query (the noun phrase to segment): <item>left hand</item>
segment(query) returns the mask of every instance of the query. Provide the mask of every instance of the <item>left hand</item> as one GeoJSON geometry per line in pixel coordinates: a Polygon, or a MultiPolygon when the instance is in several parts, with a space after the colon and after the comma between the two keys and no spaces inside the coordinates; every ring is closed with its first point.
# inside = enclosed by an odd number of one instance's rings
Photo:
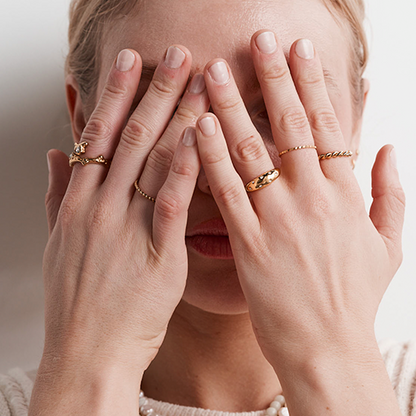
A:
{"type": "MultiPolygon", "coordinates": [[[[282,155],[280,177],[266,188],[247,195],[244,184],[276,166],[277,159],[272,160],[259,133],[251,122],[228,65],[223,60],[217,59],[206,65],[205,78],[210,101],[215,114],[207,113],[200,117],[196,127],[199,153],[212,193],[226,223],[239,279],[245,296],[256,336],[266,358],[272,363],[306,351],[336,351],[353,343],[357,346],[374,341],[374,320],[381,299],[402,260],[401,233],[404,216],[404,194],[399,182],[398,173],[390,158],[391,146],[381,148],[373,169],[373,202],[369,216],[358,184],[352,171],[351,159],[346,157],[319,161],[315,149],[298,150],[282,155]],[[224,83],[216,83],[210,74],[210,67],[217,62],[225,63],[224,83]],[[207,125],[207,115],[213,119],[215,128],[208,134],[203,133],[201,126],[207,125]]],[[[316,52],[312,59],[303,59],[296,54],[296,43],[292,46],[289,60],[290,70],[279,42],[275,51],[269,54],[261,53],[256,44],[257,32],[252,38],[251,47],[255,68],[267,109],[276,148],[280,151],[302,145],[316,145],[318,154],[348,149],[327,92],[321,64],[316,52]]]]}

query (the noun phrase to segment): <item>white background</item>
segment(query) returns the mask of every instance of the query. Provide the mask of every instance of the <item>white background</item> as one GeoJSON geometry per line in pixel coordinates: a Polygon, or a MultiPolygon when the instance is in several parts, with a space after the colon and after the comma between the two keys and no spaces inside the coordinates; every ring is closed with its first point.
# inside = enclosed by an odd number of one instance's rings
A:
{"type": "MultiPolygon", "coordinates": [[[[67,10],[70,0],[28,0],[12,1],[0,0],[0,144],[1,148],[0,171],[1,192],[0,197],[0,373],[16,365],[28,370],[38,367],[43,345],[43,288],[41,268],[42,256],[47,237],[47,229],[43,204],[47,183],[46,151],[53,147],[69,153],[72,147],[64,96],[63,64],[66,51],[67,10]]],[[[407,194],[407,209],[404,237],[404,262],[383,299],[376,322],[377,339],[390,337],[402,340],[416,337],[416,157],[416,103],[416,24],[416,6],[412,0],[368,0],[368,30],[371,48],[371,58],[367,76],[372,84],[364,123],[360,158],[355,171],[369,207],[370,201],[370,172],[377,150],[388,142],[394,144],[398,154],[399,169],[403,185],[407,194]]]]}

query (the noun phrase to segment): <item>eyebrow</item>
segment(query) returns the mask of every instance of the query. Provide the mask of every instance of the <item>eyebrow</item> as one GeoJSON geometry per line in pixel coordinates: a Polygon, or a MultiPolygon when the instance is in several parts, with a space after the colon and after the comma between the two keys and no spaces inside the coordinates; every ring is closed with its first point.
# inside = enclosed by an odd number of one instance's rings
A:
{"type": "MultiPolygon", "coordinates": [[[[340,89],[336,80],[332,73],[327,69],[323,67],[323,73],[326,84],[336,91],[336,92],[340,93],[340,89]]],[[[157,67],[157,64],[151,64],[143,62],[142,65],[142,77],[147,78],[145,79],[151,80],[157,67]]],[[[256,78],[256,82],[252,83],[250,87],[251,91],[255,91],[259,89],[259,85],[256,78]]],[[[188,83],[192,79],[193,75],[198,71],[191,71],[188,78],[188,83]]]]}

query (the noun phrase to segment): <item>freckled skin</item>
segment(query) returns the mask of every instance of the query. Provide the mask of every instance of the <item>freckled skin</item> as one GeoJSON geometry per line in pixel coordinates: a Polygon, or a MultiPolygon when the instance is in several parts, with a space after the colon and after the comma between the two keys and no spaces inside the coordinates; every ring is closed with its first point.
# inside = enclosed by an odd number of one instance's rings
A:
{"type": "MultiPolygon", "coordinates": [[[[143,2],[139,14],[122,20],[122,24],[111,28],[111,35],[105,43],[97,93],[99,97],[112,62],[119,51],[127,47],[137,50],[145,63],[157,64],[170,44],[184,45],[192,52],[193,61],[191,73],[202,72],[207,62],[214,58],[223,58],[229,63],[247,109],[256,127],[264,139],[273,160],[279,165],[278,153],[274,145],[267,119],[261,117],[261,91],[251,92],[247,86],[258,85],[250,52],[250,38],[259,29],[270,29],[276,33],[287,55],[293,42],[300,38],[308,38],[314,43],[324,67],[332,73],[338,85],[339,91],[329,87],[328,91],[347,144],[354,140],[353,131],[351,92],[349,80],[350,56],[347,30],[337,22],[321,0],[248,0],[220,1],[194,0],[190,3],[179,0],[151,0],[143,2]]],[[[183,299],[201,309],[221,314],[234,314],[246,312],[247,308],[232,260],[218,260],[208,259],[189,250],[189,272],[187,286],[183,299]]],[[[205,175],[202,169],[189,211],[188,229],[201,222],[216,217],[220,217],[220,213],[210,192],[205,175]]],[[[142,82],[139,88],[140,97],[144,94],[149,82],[142,82]]]]}

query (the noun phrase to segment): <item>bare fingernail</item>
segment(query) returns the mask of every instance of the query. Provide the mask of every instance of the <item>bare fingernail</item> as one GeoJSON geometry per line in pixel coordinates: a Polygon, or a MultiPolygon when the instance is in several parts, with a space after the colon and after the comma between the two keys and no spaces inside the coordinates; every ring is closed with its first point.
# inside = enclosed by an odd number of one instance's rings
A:
{"type": "Polygon", "coordinates": [[[130,70],[131,70],[134,65],[135,61],[135,56],[130,50],[126,49],[120,52],[117,59],[116,66],[117,69],[122,72],[126,72],[130,70]]]}
{"type": "Polygon", "coordinates": [[[208,71],[215,82],[221,85],[226,84],[229,80],[229,75],[228,71],[227,66],[224,61],[219,61],[214,64],[210,67],[208,71]]]}
{"type": "Polygon", "coordinates": [[[310,60],[314,58],[315,54],[314,47],[311,41],[307,39],[302,39],[297,42],[295,50],[297,55],[301,58],[308,60],[310,60]]]}
{"type": "Polygon", "coordinates": [[[193,94],[198,94],[204,91],[205,89],[205,83],[204,76],[201,74],[196,74],[192,79],[188,89],[189,92],[193,94]]]}
{"type": "Polygon", "coordinates": [[[165,58],[165,64],[168,68],[172,69],[176,69],[180,67],[183,63],[186,57],[185,53],[180,49],[174,46],[172,46],[168,48],[165,58]]]}
{"type": "Polygon", "coordinates": [[[48,173],[49,171],[50,173],[50,166],[49,151],[46,156],[47,158],[48,173]]]}
{"type": "Polygon", "coordinates": [[[185,129],[182,141],[185,146],[189,147],[193,146],[196,142],[196,133],[194,128],[190,127],[189,127],[185,129]]]}
{"type": "Polygon", "coordinates": [[[198,123],[201,130],[205,136],[212,136],[215,134],[216,130],[216,126],[213,117],[209,116],[202,118],[198,123]]]}
{"type": "Polygon", "coordinates": [[[273,32],[264,32],[260,34],[259,34],[255,40],[257,46],[260,51],[265,54],[270,54],[274,52],[277,48],[277,44],[275,36],[273,32]]]}
{"type": "Polygon", "coordinates": [[[392,148],[391,152],[390,150],[390,159],[393,166],[393,167],[397,169],[397,154],[395,148],[392,148]]]}

